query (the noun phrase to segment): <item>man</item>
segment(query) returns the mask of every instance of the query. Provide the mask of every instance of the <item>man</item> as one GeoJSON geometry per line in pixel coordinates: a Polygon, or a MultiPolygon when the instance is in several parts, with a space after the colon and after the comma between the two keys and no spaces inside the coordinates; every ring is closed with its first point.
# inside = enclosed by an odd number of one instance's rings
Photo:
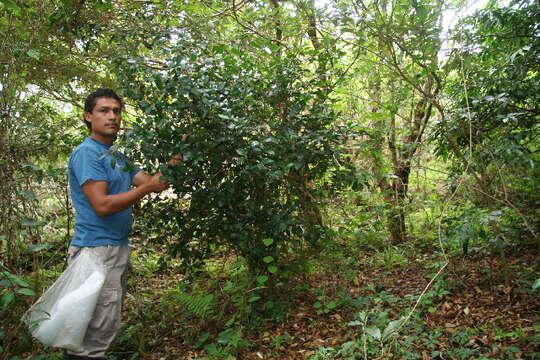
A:
{"type": "MultiPolygon", "coordinates": [[[[69,264],[79,255],[82,248],[93,252],[103,259],[107,270],[107,277],[99,297],[95,312],[87,330],[83,344],[83,351],[77,352],[67,351],[64,359],[106,359],[105,354],[119,330],[120,324],[122,301],[126,291],[126,271],[130,253],[128,247],[128,237],[132,224],[132,205],[146,195],[163,191],[169,187],[169,183],[160,179],[161,173],[150,175],[140,170],[128,171],[125,168],[127,160],[120,152],[111,155],[109,151],[119,132],[122,118],[123,101],[112,89],[99,89],[86,98],[84,120],[90,131],[90,136],[72,152],[68,165],[68,174],[72,200],[76,211],[75,224],[75,233],[68,252],[69,264]]],[[[181,160],[178,156],[171,159],[170,163],[176,163],[181,160]]]]}

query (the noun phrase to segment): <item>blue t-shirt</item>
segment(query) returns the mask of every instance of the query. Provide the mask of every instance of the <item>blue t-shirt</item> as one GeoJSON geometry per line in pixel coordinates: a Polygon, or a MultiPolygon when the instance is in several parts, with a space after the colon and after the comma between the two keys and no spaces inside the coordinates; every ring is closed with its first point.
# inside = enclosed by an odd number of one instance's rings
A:
{"type": "Polygon", "coordinates": [[[99,142],[89,136],[85,141],[75,148],[69,159],[68,166],[68,176],[72,200],[76,211],[75,222],[75,234],[70,243],[74,246],[87,246],[92,247],[110,245],[124,245],[128,243],[128,235],[131,230],[133,220],[131,207],[117,213],[105,216],[98,216],[84,194],[82,186],[87,180],[108,181],[108,194],[115,194],[130,191],[132,179],[139,169],[129,172],[125,169],[127,159],[123,154],[116,152],[113,157],[109,152],[111,146],[99,142]]]}

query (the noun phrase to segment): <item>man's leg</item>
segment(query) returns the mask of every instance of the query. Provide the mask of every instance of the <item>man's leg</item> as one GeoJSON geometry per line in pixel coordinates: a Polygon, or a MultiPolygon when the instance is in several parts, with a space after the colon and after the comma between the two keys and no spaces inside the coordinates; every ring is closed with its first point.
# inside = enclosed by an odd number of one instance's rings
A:
{"type": "MultiPolygon", "coordinates": [[[[93,315],[83,341],[83,351],[79,352],[68,351],[68,355],[73,355],[90,358],[106,358],[105,354],[118,333],[120,326],[122,306],[122,302],[125,295],[127,282],[127,267],[130,255],[130,251],[127,245],[123,246],[109,246],[84,248],[93,252],[103,260],[107,270],[107,275],[93,315]]],[[[74,260],[83,248],[71,247],[69,249],[68,263],[74,260]]]]}

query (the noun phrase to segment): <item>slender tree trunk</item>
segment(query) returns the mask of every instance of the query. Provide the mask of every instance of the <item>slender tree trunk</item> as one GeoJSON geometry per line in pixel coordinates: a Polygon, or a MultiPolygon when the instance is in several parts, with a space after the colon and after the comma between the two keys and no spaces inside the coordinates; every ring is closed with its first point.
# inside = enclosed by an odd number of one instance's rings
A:
{"type": "MultiPolygon", "coordinates": [[[[390,233],[392,245],[399,244],[406,240],[407,236],[406,223],[406,218],[408,202],[408,192],[410,176],[413,160],[421,143],[424,133],[432,111],[432,105],[429,97],[423,94],[414,107],[414,111],[410,120],[409,125],[408,134],[403,139],[400,148],[398,148],[396,137],[396,126],[394,117],[390,123],[388,142],[388,146],[391,156],[394,178],[390,184],[385,178],[380,184],[381,188],[385,193],[385,199],[387,203],[388,219],[388,229],[390,233]]],[[[425,94],[429,94],[434,98],[438,93],[439,89],[437,87],[432,94],[433,84],[433,80],[429,78],[425,83],[423,87],[425,94]]]]}

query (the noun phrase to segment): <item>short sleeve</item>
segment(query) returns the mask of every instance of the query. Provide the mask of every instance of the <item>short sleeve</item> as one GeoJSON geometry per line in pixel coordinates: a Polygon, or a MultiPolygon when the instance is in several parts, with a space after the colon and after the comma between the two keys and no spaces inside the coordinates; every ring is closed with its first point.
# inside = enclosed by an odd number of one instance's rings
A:
{"type": "Polygon", "coordinates": [[[137,167],[138,168],[134,168],[136,169],[130,172],[130,179],[132,182],[134,178],[137,173],[141,171],[141,169],[137,167]]]}
{"type": "Polygon", "coordinates": [[[79,186],[81,186],[89,180],[102,181],[107,181],[108,179],[106,171],[101,160],[101,156],[97,150],[83,147],[72,156],[71,163],[76,180],[79,186]]]}

